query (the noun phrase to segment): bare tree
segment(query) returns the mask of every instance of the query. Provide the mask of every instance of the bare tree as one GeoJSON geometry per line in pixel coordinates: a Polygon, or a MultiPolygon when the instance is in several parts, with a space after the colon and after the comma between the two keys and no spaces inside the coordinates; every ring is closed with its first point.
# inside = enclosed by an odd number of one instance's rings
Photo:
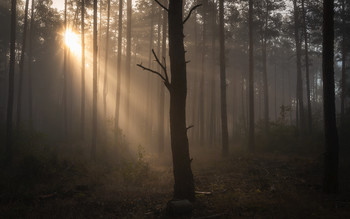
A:
{"type": "Polygon", "coordinates": [[[127,40],[126,49],[126,131],[128,131],[129,122],[130,114],[129,116],[130,106],[130,87],[131,67],[131,39],[132,11],[132,2],[131,0],[127,0],[127,31],[126,35],[127,40]]]}
{"type": "Polygon", "coordinates": [[[160,65],[164,72],[164,74],[143,66],[142,64],[138,64],[138,66],[157,75],[162,79],[170,94],[170,121],[171,143],[173,163],[174,181],[175,181],[174,190],[174,198],[179,199],[187,199],[191,201],[195,200],[194,193],[194,182],[191,167],[191,162],[189,154],[189,146],[187,134],[188,127],[186,127],[186,107],[187,87],[186,66],[183,36],[183,25],[189,18],[193,10],[195,10],[199,5],[193,7],[190,11],[187,17],[183,20],[183,0],[170,0],[168,9],[157,0],[155,0],[162,8],[168,12],[168,20],[169,28],[168,32],[169,40],[169,49],[171,77],[171,83],[167,73],[167,68],[165,64],[163,65],[153,50],[152,51],[158,65],[160,65]]]}
{"type": "Polygon", "coordinates": [[[32,57],[33,52],[32,49],[34,26],[34,21],[35,23],[34,16],[34,0],[32,0],[31,5],[31,20],[30,25],[29,42],[29,46],[28,51],[29,49],[28,56],[28,107],[29,107],[28,111],[29,115],[29,120],[30,126],[32,129],[33,125],[33,115],[32,108],[33,110],[32,103],[32,60],[33,62],[32,57]]]}

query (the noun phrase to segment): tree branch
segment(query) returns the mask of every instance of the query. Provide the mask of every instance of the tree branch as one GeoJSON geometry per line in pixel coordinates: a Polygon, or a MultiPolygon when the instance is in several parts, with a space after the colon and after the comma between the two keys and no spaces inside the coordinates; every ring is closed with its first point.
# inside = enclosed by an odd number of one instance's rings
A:
{"type": "Polygon", "coordinates": [[[142,65],[142,62],[141,64],[137,64],[138,67],[142,68],[142,69],[150,72],[157,75],[165,82],[166,82],[166,78],[163,77],[165,76],[163,76],[158,72],[146,67],[142,65]]]}
{"type": "Polygon", "coordinates": [[[170,10],[164,6],[164,5],[159,2],[159,0],[154,0],[158,5],[168,12],[170,10]]]}
{"type": "Polygon", "coordinates": [[[190,9],[192,10],[189,11],[189,13],[183,22],[184,25],[186,22],[190,17],[193,11],[197,8],[203,5],[201,4],[197,4],[199,5],[196,5],[190,9]]]}

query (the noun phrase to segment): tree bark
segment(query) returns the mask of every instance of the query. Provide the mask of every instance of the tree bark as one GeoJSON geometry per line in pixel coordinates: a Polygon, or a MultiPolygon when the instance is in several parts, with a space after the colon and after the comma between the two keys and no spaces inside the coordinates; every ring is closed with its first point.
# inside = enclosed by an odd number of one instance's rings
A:
{"type": "Polygon", "coordinates": [[[325,161],[324,184],[324,191],[328,193],[336,193],[338,190],[338,158],[339,148],[337,128],[336,123],[335,106],[334,63],[334,0],[323,0],[323,49],[322,53],[323,73],[323,99],[324,117],[325,139],[325,161]]]}
{"type": "Polygon", "coordinates": [[[195,200],[194,189],[194,183],[189,152],[189,145],[187,136],[186,119],[186,100],[187,92],[186,69],[183,28],[183,0],[170,0],[168,12],[169,34],[169,51],[171,70],[170,106],[170,119],[171,143],[173,163],[174,179],[175,183],[174,188],[174,198],[179,199],[187,199],[191,201],[195,200]]]}
{"type": "Polygon", "coordinates": [[[227,119],[226,88],[226,81],[225,60],[225,46],[224,25],[224,5],[223,7],[224,0],[219,0],[219,8],[220,30],[220,77],[221,109],[221,118],[222,140],[222,152],[223,156],[227,156],[228,154],[228,136],[227,119]]]}

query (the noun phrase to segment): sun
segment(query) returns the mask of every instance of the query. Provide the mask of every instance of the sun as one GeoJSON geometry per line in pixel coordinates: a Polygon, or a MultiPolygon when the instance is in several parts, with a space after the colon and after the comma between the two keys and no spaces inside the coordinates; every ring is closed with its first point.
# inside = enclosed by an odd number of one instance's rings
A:
{"type": "Polygon", "coordinates": [[[64,34],[64,40],[65,44],[74,54],[79,55],[81,52],[81,48],[80,37],[70,29],[67,29],[64,34]]]}

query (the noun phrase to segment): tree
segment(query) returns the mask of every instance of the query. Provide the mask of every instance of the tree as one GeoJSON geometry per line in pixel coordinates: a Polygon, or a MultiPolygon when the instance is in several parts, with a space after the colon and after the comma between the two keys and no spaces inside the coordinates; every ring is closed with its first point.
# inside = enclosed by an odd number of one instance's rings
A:
{"type": "Polygon", "coordinates": [[[81,139],[84,139],[85,119],[85,0],[81,0],[81,46],[81,54],[82,52],[81,58],[82,56],[81,63],[82,61],[81,66],[81,122],[80,126],[81,134],[81,139]]]}
{"type": "Polygon", "coordinates": [[[29,0],[26,0],[25,7],[24,23],[23,38],[22,43],[21,56],[19,66],[19,80],[17,98],[17,120],[16,124],[18,130],[19,129],[21,124],[21,108],[22,98],[23,78],[23,72],[25,57],[26,49],[27,29],[28,14],[29,0]]]}
{"type": "Polygon", "coordinates": [[[310,92],[309,65],[308,39],[307,26],[306,19],[305,0],[302,0],[302,13],[304,38],[304,43],[305,63],[305,68],[306,80],[306,84],[307,104],[307,116],[308,130],[311,134],[312,130],[312,116],[311,101],[310,92]]]}
{"type": "Polygon", "coordinates": [[[104,73],[103,92],[103,105],[104,115],[104,119],[106,119],[106,99],[108,91],[107,88],[108,69],[108,59],[109,53],[108,55],[109,49],[109,38],[110,20],[110,0],[107,0],[107,23],[106,34],[106,38],[105,57],[104,73]]]}
{"type": "Polygon", "coordinates": [[[117,80],[116,99],[115,118],[115,130],[117,131],[119,127],[120,123],[119,120],[120,100],[121,80],[121,59],[122,53],[121,55],[122,45],[122,24],[123,4],[123,0],[119,0],[119,7],[118,26],[118,40],[117,63],[117,80]]]}
{"type": "Polygon", "coordinates": [[[126,35],[127,40],[126,51],[126,130],[128,130],[130,115],[129,116],[130,106],[130,87],[131,67],[131,31],[132,11],[132,4],[131,0],[127,0],[127,31],[126,35]]]}
{"type": "Polygon", "coordinates": [[[254,117],[254,68],[253,51],[254,53],[253,44],[253,0],[249,0],[249,16],[248,20],[249,30],[249,150],[254,151],[255,145],[254,124],[255,126],[254,117]]]}
{"type": "Polygon", "coordinates": [[[335,105],[334,65],[334,0],[323,0],[323,43],[322,56],[323,78],[323,100],[324,118],[325,140],[325,156],[324,183],[323,188],[325,192],[332,193],[336,193],[338,190],[338,165],[339,148],[337,128],[336,124],[335,105]]]}
{"type": "Polygon", "coordinates": [[[92,120],[92,142],[91,153],[91,157],[94,161],[96,158],[96,150],[97,130],[97,51],[98,53],[97,44],[97,0],[94,0],[93,5],[93,56],[93,99],[92,120]]]}
{"type": "Polygon", "coordinates": [[[227,114],[226,93],[226,80],[225,59],[225,45],[224,24],[224,0],[219,0],[219,12],[220,42],[220,81],[221,113],[221,117],[222,139],[222,152],[224,156],[228,156],[228,137],[227,118],[227,114]]]}
{"type": "Polygon", "coordinates": [[[297,0],[293,0],[294,12],[294,34],[296,49],[296,57],[297,77],[297,86],[296,90],[297,94],[297,108],[296,112],[297,124],[298,131],[302,131],[302,134],[305,127],[304,123],[305,123],[304,113],[303,94],[302,78],[301,71],[301,44],[299,32],[299,9],[297,4],[297,0]]]}
{"type": "MultiPolygon", "coordinates": [[[[67,76],[68,78],[67,71],[67,46],[64,46],[64,55],[63,78],[64,82],[63,87],[63,114],[64,132],[64,136],[67,137],[67,76]]],[[[64,31],[67,31],[67,0],[65,0],[64,15],[64,31]]]]}
{"type": "MultiPolygon", "coordinates": [[[[162,154],[164,151],[164,127],[164,123],[165,99],[165,91],[164,86],[161,86],[160,91],[159,118],[159,138],[158,140],[159,154],[162,154]]],[[[166,10],[163,10],[163,14],[162,33],[162,49],[163,65],[166,65],[165,61],[167,46],[166,42],[167,38],[167,14],[166,10]]],[[[162,73],[165,74],[164,70],[162,70],[162,73]]]]}
{"type": "Polygon", "coordinates": [[[168,23],[169,49],[171,77],[171,83],[169,79],[166,66],[161,63],[153,50],[152,51],[157,63],[161,66],[164,71],[164,75],[149,68],[144,67],[141,63],[137,65],[143,69],[147,70],[157,75],[162,79],[170,94],[170,122],[171,144],[173,164],[174,182],[174,199],[187,199],[191,201],[195,199],[193,174],[191,168],[191,160],[189,154],[189,146],[187,134],[188,127],[186,127],[186,107],[187,87],[186,66],[184,44],[183,26],[191,15],[192,11],[196,9],[199,5],[194,6],[190,11],[187,17],[183,20],[183,0],[170,0],[168,9],[157,0],[155,0],[162,8],[168,12],[168,23]]]}
{"type": "Polygon", "coordinates": [[[11,164],[12,160],[12,132],[13,134],[12,125],[13,104],[14,98],[14,83],[15,61],[15,55],[16,33],[16,0],[12,0],[11,3],[11,22],[10,43],[10,52],[9,81],[8,96],[7,115],[6,126],[7,130],[6,139],[6,153],[7,161],[10,165],[11,164]]]}
{"type": "Polygon", "coordinates": [[[31,20],[30,25],[29,42],[29,46],[28,51],[29,49],[28,60],[28,99],[29,105],[28,103],[29,111],[28,109],[29,115],[29,120],[30,126],[32,129],[33,125],[33,115],[32,108],[33,110],[32,103],[32,61],[32,56],[33,52],[32,50],[33,38],[32,40],[33,36],[34,29],[33,31],[34,25],[34,0],[32,0],[31,5],[31,20]]]}

